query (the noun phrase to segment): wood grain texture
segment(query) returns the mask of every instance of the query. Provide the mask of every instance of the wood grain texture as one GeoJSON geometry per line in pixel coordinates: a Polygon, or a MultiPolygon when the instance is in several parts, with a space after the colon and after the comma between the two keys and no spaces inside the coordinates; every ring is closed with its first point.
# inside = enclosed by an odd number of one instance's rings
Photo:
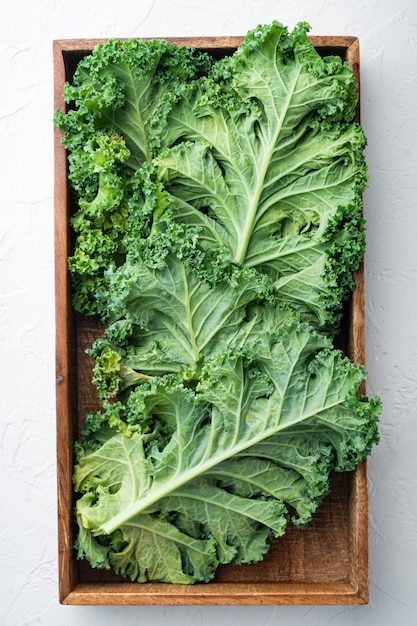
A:
{"type": "MultiPolygon", "coordinates": [[[[56,406],[57,428],[57,466],[58,488],[58,560],[61,602],[72,590],[76,582],[76,565],[72,557],[73,551],[72,512],[73,508],[72,487],[72,444],[74,437],[74,411],[73,392],[70,379],[70,372],[75,364],[72,358],[72,347],[74,335],[72,325],[72,316],[70,312],[70,294],[67,267],[69,227],[68,226],[68,195],[66,154],[61,144],[61,133],[55,125],[54,133],[55,171],[54,197],[55,209],[55,286],[56,344],[56,406]]],[[[63,86],[66,76],[62,56],[62,49],[58,44],[54,44],[54,87],[55,109],[64,109],[63,86]]]]}
{"type": "MultiPolygon", "coordinates": [[[[368,507],[366,463],[362,463],[354,472],[333,475],[331,492],[318,510],[310,527],[302,532],[291,526],[285,536],[272,542],[270,551],[260,564],[220,567],[213,582],[188,586],[150,583],[131,583],[110,572],[92,569],[86,561],[77,561],[73,547],[74,538],[73,517],[74,496],[72,488],[73,446],[86,412],[98,408],[98,400],[91,379],[92,362],[85,351],[103,331],[103,326],[96,320],[76,316],[72,310],[67,261],[71,248],[69,218],[73,210],[68,189],[66,153],[61,143],[61,132],[55,127],[55,273],[56,295],[56,395],[57,441],[59,586],[59,601],[66,604],[95,605],[275,605],[362,604],[368,602],[368,507]]],[[[55,109],[65,110],[63,95],[64,82],[71,79],[78,61],[105,39],[75,39],[54,41],[54,85],[55,109]]],[[[340,343],[355,363],[365,363],[363,264],[355,276],[355,290],[348,308],[340,343]]],[[[354,37],[316,37],[310,37],[320,54],[337,54],[352,67],[359,87],[359,41],[354,37]]],[[[173,42],[206,50],[219,57],[232,52],[241,43],[243,36],[232,37],[166,38],[173,42]]]]}

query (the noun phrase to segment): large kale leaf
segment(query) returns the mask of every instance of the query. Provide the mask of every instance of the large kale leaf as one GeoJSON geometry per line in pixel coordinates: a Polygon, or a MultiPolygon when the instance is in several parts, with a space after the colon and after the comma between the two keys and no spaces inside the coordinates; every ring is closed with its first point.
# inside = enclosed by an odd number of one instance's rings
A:
{"type": "Polygon", "coordinates": [[[104,442],[95,428],[96,416],[90,416],[84,444],[79,444],[74,486],[83,494],[76,504],[80,526],[79,553],[136,580],[162,580],[170,582],[192,582],[210,579],[219,563],[259,561],[268,548],[268,539],[284,534],[289,517],[302,528],[310,521],[312,514],[329,488],[330,469],[350,470],[367,455],[377,436],[376,419],[379,408],[378,402],[355,395],[364,373],[331,348],[330,343],[307,326],[285,316],[272,330],[264,319],[252,328],[249,339],[239,351],[232,345],[214,354],[206,360],[195,390],[185,385],[181,377],[169,375],[138,385],[114,411],[118,413],[111,434],[107,433],[104,442]],[[155,563],[150,557],[159,543],[155,563]]]}
{"type": "Polygon", "coordinates": [[[357,96],[351,70],[338,58],[321,58],[305,36],[306,25],[302,24],[289,36],[285,28],[276,23],[269,28],[252,32],[233,57],[227,58],[215,67],[209,79],[193,84],[188,100],[177,103],[168,116],[169,125],[163,140],[167,150],[156,159],[159,176],[174,199],[174,219],[199,230],[201,245],[209,250],[222,249],[225,262],[254,268],[271,276],[281,299],[289,302],[317,327],[337,330],[342,304],[352,288],[352,271],[357,268],[363,253],[363,225],[361,217],[361,196],[366,180],[366,168],[363,152],[366,141],[361,127],[351,121],[357,96]]]}

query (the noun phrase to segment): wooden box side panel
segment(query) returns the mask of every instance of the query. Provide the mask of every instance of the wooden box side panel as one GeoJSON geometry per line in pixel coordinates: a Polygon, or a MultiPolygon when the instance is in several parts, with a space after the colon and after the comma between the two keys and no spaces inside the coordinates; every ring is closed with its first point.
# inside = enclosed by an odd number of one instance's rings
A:
{"type": "MultiPolygon", "coordinates": [[[[368,537],[366,462],[350,474],[336,476],[334,489],[317,513],[312,527],[306,531],[291,529],[281,540],[276,540],[262,564],[221,568],[214,581],[206,585],[186,586],[130,583],[112,574],[92,569],[84,562],[76,562],[74,550],[72,471],[73,467],[73,443],[78,434],[79,423],[92,403],[88,378],[91,366],[84,352],[101,328],[95,321],[76,318],[72,310],[67,264],[70,247],[69,218],[71,210],[68,187],[66,154],[61,142],[61,132],[55,126],[55,235],[56,279],[56,326],[58,521],[60,602],[70,604],[342,604],[361,604],[368,600],[368,537]]],[[[62,86],[72,75],[78,61],[103,40],[65,40],[54,43],[55,109],[65,110],[62,86]]],[[[365,363],[364,346],[363,271],[363,266],[356,274],[356,287],[352,299],[346,336],[343,340],[351,359],[356,363],[365,363]]],[[[313,44],[322,54],[338,54],[352,66],[359,86],[359,44],[355,37],[311,37],[313,44]]],[[[220,56],[232,52],[242,41],[242,37],[214,37],[210,38],[169,38],[176,43],[194,46],[220,56]]]]}
{"type": "MultiPolygon", "coordinates": [[[[73,384],[73,373],[76,366],[73,349],[75,334],[73,318],[71,311],[71,297],[67,261],[69,253],[69,207],[66,152],[61,143],[62,132],[54,125],[54,149],[55,157],[54,180],[55,224],[55,305],[56,327],[56,408],[57,432],[58,543],[59,591],[61,602],[71,593],[77,583],[77,568],[73,556],[73,523],[72,519],[73,507],[72,485],[74,428],[74,417],[76,412],[75,399],[76,391],[73,384]]],[[[54,43],[54,110],[65,110],[63,87],[66,77],[62,48],[58,43],[54,43]]]]}

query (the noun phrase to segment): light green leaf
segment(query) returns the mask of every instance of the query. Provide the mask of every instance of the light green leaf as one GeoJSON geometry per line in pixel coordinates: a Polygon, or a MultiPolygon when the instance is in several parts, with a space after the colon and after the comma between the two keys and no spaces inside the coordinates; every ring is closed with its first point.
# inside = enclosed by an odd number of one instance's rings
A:
{"type": "Polygon", "coordinates": [[[170,116],[165,142],[168,149],[155,160],[161,178],[174,199],[175,219],[200,230],[200,243],[206,249],[220,244],[229,250],[230,262],[256,269],[273,277],[281,298],[311,316],[319,327],[331,323],[346,295],[348,278],[363,254],[363,239],[360,225],[361,193],[364,187],[366,167],[363,155],[365,140],[362,129],[351,122],[352,104],[356,97],[351,71],[338,60],[331,64],[321,59],[310,43],[302,27],[291,38],[280,25],[274,24],[267,30],[264,38],[241,47],[224,65],[229,99],[225,106],[209,80],[203,83],[194,100],[176,106],[170,116]],[[343,256],[343,247],[348,231],[354,253],[348,263],[347,256],[335,272],[331,261],[336,253],[343,256]]]}
{"type": "Polygon", "coordinates": [[[131,327],[129,345],[123,353],[123,365],[147,374],[182,373],[187,377],[195,378],[204,357],[223,348],[224,345],[234,341],[235,336],[242,331],[248,304],[264,295],[265,286],[263,282],[252,277],[243,277],[238,285],[220,285],[213,287],[198,279],[189,267],[185,266],[173,255],[169,256],[166,267],[160,270],[148,267],[139,261],[133,265],[127,265],[113,276],[112,298],[116,312],[120,310],[131,327]]]}
{"type": "Polygon", "coordinates": [[[119,551],[113,551],[111,555],[111,563],[115,571],[138,582],[150,581],[189,584],[196,582],[206,582],[211,579],[218,564],[214,539],[196,539],[182,532],[174,525],[166,521],[147,515],[139,515],[123,525],[122,533],[125,544],[119,551]]]}
{"type": "Polygon", "coordinates": [[[259,324],[259,332],[239,355],[226,350],[206,361],[196,393],[172,379],[170,386],[158,378],[153,385],[138,386],[133,393],[142,399],[137,411],[128,415],[130,425],[154,425],[155,435],[136,430],[129,438],[117,433],[93,453],[79,456],[75,472],[76,489],[86,493],[77,503],[78,516],[84,527],[100,535],[111,535],[147,515],[160,519],[178,518],[180,527],[195,534],[198,521],[203,528],[195,539],[213,536],[216,542],[218,558],[239,562],[247,558],[258,560],[265,551],[265,538],[284,533],[290,507],[298,513],[294,521],[301,526],[309,521],[312,513],[328,490],[328,477],[331,469],[337,466],[339,454],[348,459],[353,453],[356,463],[369,452],[369,447],[376,438],[375,416],[378,406],[355,395],[364,373],[327,346],[328,342],[297,322],[285,321],[276,332],[266,332],[266,325],[259,324]],[[233,538],[239,534],[237,529],[243,531],[238,542],[233,538]],[[95,493],[93,504],[90,491],[95,493]]]}

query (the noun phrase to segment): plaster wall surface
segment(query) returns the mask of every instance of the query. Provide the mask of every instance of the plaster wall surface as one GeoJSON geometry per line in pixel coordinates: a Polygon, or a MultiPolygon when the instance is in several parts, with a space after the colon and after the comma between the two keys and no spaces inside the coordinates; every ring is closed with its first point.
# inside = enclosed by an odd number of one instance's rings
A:
{"type": "Polygon", "coordinates": [[[160,626],[224,626],[237,622],[241,625],[364,626],[417,626],[417,250],[416,246],[417,226],[417,5],[414,0],[306,0],[299,2],[257,0],[101,0],[36,0],[20,0],[2,5],[0,25],[0,357],[1,404],[0,413],[0,565],[0,623],[4,626],[109,626],[114,624],[160,626]],[[361,41],[361,120],[368,138],[369,187],[364,199],[367,223],[366,298],[368,393],[380,395],[384,404],[380,442],[369,462],[370,512],[370,604],[357,607],[73,607],[59,605],[57,589],[53,238],[53,86],[52,39],[70,38],[237,35],[275,18],[292,28],[299,21],[309,21],[312,35],[356,35],[361,41]]]}

